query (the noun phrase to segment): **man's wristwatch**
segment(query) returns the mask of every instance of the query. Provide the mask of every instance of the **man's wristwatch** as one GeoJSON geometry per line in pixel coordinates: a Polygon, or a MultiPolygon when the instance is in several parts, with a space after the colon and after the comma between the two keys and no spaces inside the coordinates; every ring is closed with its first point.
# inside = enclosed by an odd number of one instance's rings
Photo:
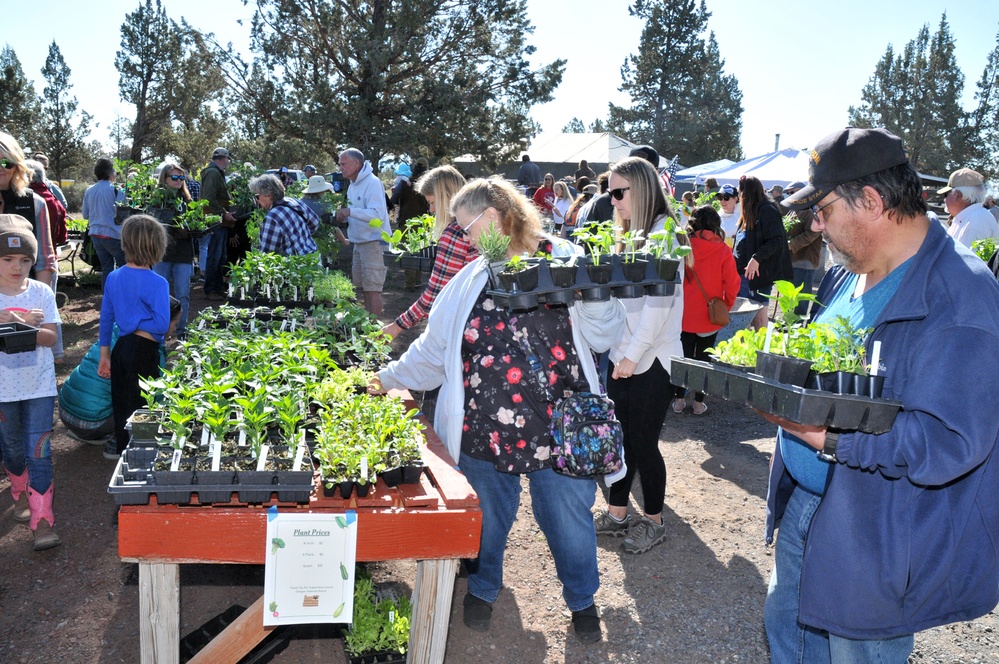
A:
{"type": "Polygon", "coordinates": [[[822,450],[817,452],[818,458],[829,463],[837,463],[836,451],[838,443],[839,433],[827,430],[823,448],[822,450]]]}

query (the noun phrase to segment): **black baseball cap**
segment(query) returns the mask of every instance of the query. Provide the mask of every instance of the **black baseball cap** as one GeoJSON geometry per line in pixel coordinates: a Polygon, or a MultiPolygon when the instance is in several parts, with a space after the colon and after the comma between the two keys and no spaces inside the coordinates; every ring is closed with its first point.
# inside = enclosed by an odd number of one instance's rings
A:
{"type": "Polygon", "coordinates": [[[654,167],[658,168],[659,162],[660,160],[658,152],[652,147],[648,145],[642,145],[632,149],[629,154],[630,157],[640,157],[651,163],[654,167]]]}
{"type": "Polygon", "coordinates": [[[810,152],[808,185],[781,201],[785,207],[796,210],[804,209],[815,204],[840,185],[909,162],[902,144],[901,139],[884,129],[864,129],[848,127],[823,137],[810,152]]]}

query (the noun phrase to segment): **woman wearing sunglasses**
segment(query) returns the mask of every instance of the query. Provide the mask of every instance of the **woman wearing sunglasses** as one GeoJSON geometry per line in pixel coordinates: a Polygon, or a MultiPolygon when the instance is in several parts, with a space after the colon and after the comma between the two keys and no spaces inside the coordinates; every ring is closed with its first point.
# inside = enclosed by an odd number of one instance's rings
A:
{"type": "MultiPolygon", "coordinates": [[[[662,516],[666,482],[666,466],[658,446],[659,435],[666,417],[672,391],[669,375],[669,356],[683,356],[681,337],[683,306],[683,291],[678,287],[672,297],[645,296],[623,301],[627,316],[608,357],[613,367],[607,386],[608,396],[615,402],[615,412],[622,425],[627,473],[610,487],[607,510],[599,513],[594,520],[597,534],[624,537],[623,550],[633,554],[643,553],[665,540],[666,532],[662,516]],[[644,516],[634,521],[628,514],[629,495],[636,471],[639,475],[642,491],[644,516]]],[[[639,157],[630,157],[611,165],[608,191],[615,210],[615,220],[620,232],[641,231],[644,238],[663,228],[667,217],[675,217],[667,202],[658,174],[648,161],[639,157]]]]}
{"type": "MultiPolygon", "coordinates": [[[[175,215],[165,223],[169,239],[166,252],[162,260],[153,266],[153,270],[170,284],[174,295],[181,303],[181,315],[175,331],[176,338],[183,339],[186,335],[186,328],[189,313],[191,280],[193,272],[194,244],[188,232],[178,227],[175,215]]],[[[178,163],[168,159],[161,165],[158,183],[162,199],[161,208],[182,213],[192,198],[186,184],[186,172],[178,163]]]]}
{"type": "MultiPolygon", "coordinates": [[[[489,630],[493,605],[503,587],[503,558],[508,535],[519,508],[522,475],[529,481],[534,515],[548,542],[576,636],[585,643],[601,640],[601,628],[593,597],[600,583],[591,511],[596,491],[596,480],[557,474],[552,468],[549,393],[558,398],[568,392],[601,389],[591,351],[607,350],[623,320],[623,308],[615,298],[604,302],[582,302],[569,306],[544,305],[528,311],[499,310],[488,291],[488,266],[481,256],[462,269],[441,293],[429,315],[427,328],[398,361],[390,363],[371,383],[371,392],[393,387],[424,390],[440,387],[435,420],[436,430],[478,496],[483,515],[479,558],[469,567],[468,592],[464,599],[464,623],[473,630],[489,630]],[[545,374],[545,387],[538,372],[545,374]]],[[[576,254],[575,246],[564,240],[542,236],[538,209],[507,181],[481,178],[465,185],[452,200],[451,211],[472,243],[492,226],[510,238],[509,256],[534,253],[542,242],[558,253],[576,254]]],[[[537,575],[540,569],[516,569],[516,579],[537,575]]]]}
{"type": "Polygon", "coordinates": [[[38,247],[36,259],[33,267],[34,279],[48,285],[54,289],[53,276],[58,273],[57,257],[52,239],[50,220],[45,200],[29,188],[33,174],[26,164],[26,158],[18,142],[10,135],[0,131],[0,192],[2,196],[4,213],[20,215],[32,223],[38,247]]]}
{"type": "MultiPolygon", "coordinates": [[[[776,280],[791,280],[793,276],[791,257],[782,217],[776,205],[768,199],[762,183],[756,176],[745,176],[740,180],[741,200],[741,215],[735,237],[733,254],[743,282],[738,296],[769,305],[769,295],[776,280]]],[[[759,329],[766,326],[768,307],[764,306],[757,314],[753,322],[754,328],[759,329]]]]}

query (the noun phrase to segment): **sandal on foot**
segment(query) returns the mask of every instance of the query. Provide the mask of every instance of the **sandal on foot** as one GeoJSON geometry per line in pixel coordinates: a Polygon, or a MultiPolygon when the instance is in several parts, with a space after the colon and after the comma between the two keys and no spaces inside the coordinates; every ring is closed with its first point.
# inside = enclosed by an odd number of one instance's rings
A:
{"type": "Polygon", "coordinates": [[[685,400],[674,400],[672,405],[672,409],[674,413],[678,414],[682,414],[686,406],[685,400]]]}
{"type": "Polygon", "coordinates": [[[697,402],[693,407],[693,414],[698,415],[703,415],[708,409],[707,404],[702,402],[697,402]]]}

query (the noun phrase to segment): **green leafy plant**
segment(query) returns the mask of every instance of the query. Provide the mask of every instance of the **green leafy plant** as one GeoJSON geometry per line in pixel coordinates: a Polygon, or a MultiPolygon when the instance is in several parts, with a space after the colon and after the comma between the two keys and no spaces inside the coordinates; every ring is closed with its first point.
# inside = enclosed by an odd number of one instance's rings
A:
{"type": "Polygon", "coordinates": [[[515,255],[507,261],[504,267],[504,271],[512,273],[520,272],[528,268],[529,266],[524,256],[520,255],[515,255]]]}
{"type": "Polygon", "coordinates": [[[478,252],[490,263],[503,261],[507,258],[510,242],[510,237],[503,233],[494,223],[490,223],[489,227],[480,234],[477,239],[478,252]]]}
{"type": "Polygon", "coordinates": [[[579,238],[588,248],[594,265],[599,265],[601,256],[610,254],[614,243],[614,222],[610,220],[588,224],[584,227],[573,232],[573,236],[579,238]]]}
{"type": "Polygon", "coordinates": [[[433,230],[435,223],[435,217],[429,214],[425,214],[405,221],[401,229],[397,229],[391,235],[383,230],[382,239],[388,243],[393,251],[402,251],[408,253],[418,253],[436,243],[433,237],[433,230]]]}
{"type": "Polygon", "coordinates": [[[640,229],[636,229],[622,233],[621,240],[624,250],[622,256],[623,260],[630,263],[635,261],[638,247],[643,243],[644,230],[640,229]]]}
{"type": "Polygon", "coordinates": [[[649,234],[648,243],[648,250],[657,260],[668,257],[676,259],[682,258],[692,252],[691,246],[678,242],[681,236],[686,237],[686,233],[676,222],[673,218],[667,216],[664,221],[664,229],[649,234]]]}
{"type": "Polygon", "coordinates": [[[987,263],[991,260],[997,249],[997,238],[985,238],[974,241],[971,246],[971,250],[980,258],[987,263]]]}

